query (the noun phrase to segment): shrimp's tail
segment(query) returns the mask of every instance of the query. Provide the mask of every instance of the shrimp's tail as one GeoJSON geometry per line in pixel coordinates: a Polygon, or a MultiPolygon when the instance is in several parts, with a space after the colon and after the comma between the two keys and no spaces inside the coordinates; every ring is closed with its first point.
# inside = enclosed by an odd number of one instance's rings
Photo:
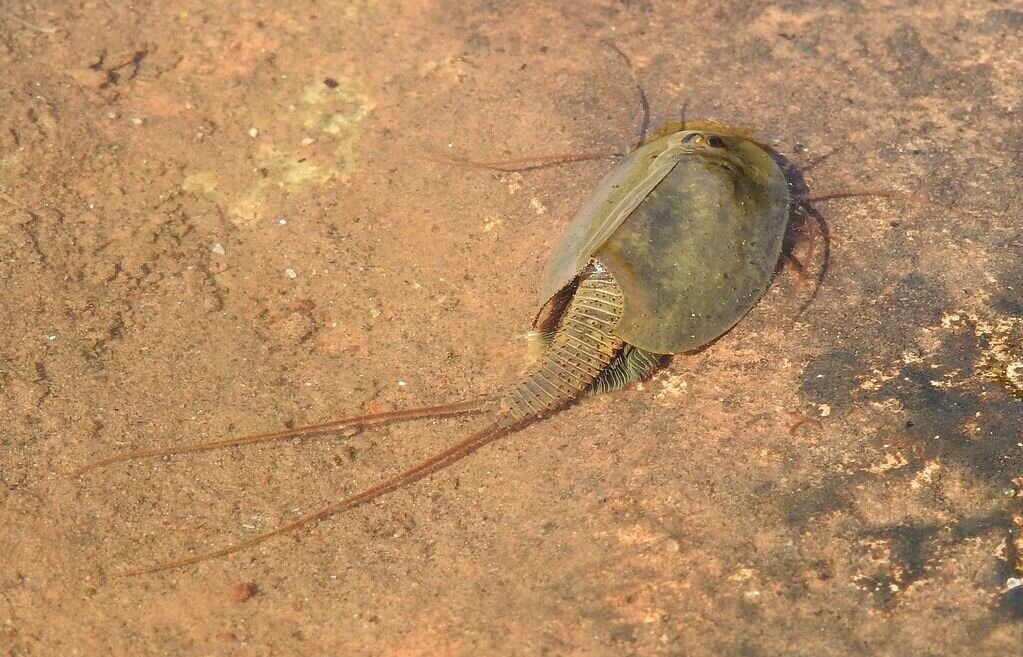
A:
{"type": "Polygon", "coordinates": [[[330,434],[349,427],[376,426],[420,419],[458,416],[485,412],[494,403],[490,397],[442,405],[361,415],[285,430],[253,434],[223,440],[170,446],[170,447],[135,450],[122,453],[81,466],[71,473],[71,477],[78,477],[90,471],[118,463],[137,459],[189,453],[303,437],[310,437],[330,434]]]}
{"type": "Polygon", "coordinates": [[[269,540],[313,525],[334,515],[374,500],[436,472],[471,454],[487,444],[516,430],[518,426],[508,422],[497,422],[414,466],[382,482],[315,512],[306,515],[272,530],[250,537],[232,545],[195,555],[153,565],[125,570],[113,573],[114,578],[159,572],[195,564],[239,552],[269,540]]]}

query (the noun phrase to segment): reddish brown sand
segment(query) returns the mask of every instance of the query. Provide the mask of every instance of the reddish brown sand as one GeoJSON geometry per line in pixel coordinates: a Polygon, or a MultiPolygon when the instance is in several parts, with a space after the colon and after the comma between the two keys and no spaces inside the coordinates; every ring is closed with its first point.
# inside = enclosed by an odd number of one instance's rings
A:
{"type": "Polygon", "coordinates": [[[614,1],[80,2],[8,0],[0,5],[0,655],[335,655],[396,657],[565,656],[935,656],[1023,654],[1023,408],[1023,61],[1023,10],[1017,2],[743,2],[614,1]],[[338,437],[136,462],[69,479],[73,467],[120,451],[214,438],[363,412],[467,398],[507,383],[521,371],[541,264],[562,227],[610,163],[605,160],[511,175],[435,164],[428,155],[488,159],[626,148],[643,120],[629,68],[603,41],[626,53],[659,122],[686,114],[741,123],[803,165],[830,154],[805,174],[815,193],[871,188],[913,192],[932,200],[852,199],[821,203],[833,236],[830,269],[817,299],[800,315],[809,288],[786,272],[738,328],[699,354],[682,356],[646,385],[584,401],[413,486],[312,528],[230,557],[160,574],[118,579],[109,573],[210,548],[271,528],[394,473],[479,426],[474,420],[423,422],[338,437]]]}

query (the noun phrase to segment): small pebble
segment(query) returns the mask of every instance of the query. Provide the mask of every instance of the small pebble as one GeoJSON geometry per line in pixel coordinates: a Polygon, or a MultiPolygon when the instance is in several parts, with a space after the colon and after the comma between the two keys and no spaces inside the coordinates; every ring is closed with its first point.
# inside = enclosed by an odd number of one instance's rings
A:
{"type": "Polygon", "coordinates": [[[80,85],[88,88],[97,89],[101,88],[109,82],[108,75],[106,71],[89,68],[83,68],[69,71],[69,75],[80,85]]]}
{"type": "Polygon", "coordinates": [[[253,127],[248,130],[248,134],[251,138],[255,138],[258,137],[259,132],[257,128],[253,127]]]}
{"type": "Polygon", "coordinates": [[[132,117],[130,120],[131,123],[136,126],[141,126],[144,122],[143,118],[139,117],[132,117]]]}
{"type": "Polygon", "coordinates": [[[283,217],[280,217],[278,221],[279,225],[286,225],[287,223],[287,219],[283,217]]]}
{"type": "Polygon", "coordinates": [[[304,341],[312,335],[316,330],[316,326],[312,319],[307,315],[295,312],[291,314],[277,325],[280,338],[292,344],[298,344],[304,341]]]}
{"type": "Polygon", "coordinates": [[[210,250],[214,253],[220,255],[225,255],[225,249],[221,243],[217,242],[212,245],[210,250]]]}
{"type": "Polygon", "coordinates": [[[253,582],[246,582],[237,584],[231,588],[230,594],[230,598],[233,603],[242,603],[254,597],[259,591],[258,586],[253,582]]]}
{"type": "Polygon", "coordinates": [[[301,145],[306,146],[313,144],[316,140],[310,137],[306,137],[301,140],[301,145]]]}
{"type": "Polygon", "coordinates": [[[285,276],[289,278],[289,279],[293,279],[297,278],[297,274],[295,270],[291,268],[286,268],[284,271],[285,276]]]}

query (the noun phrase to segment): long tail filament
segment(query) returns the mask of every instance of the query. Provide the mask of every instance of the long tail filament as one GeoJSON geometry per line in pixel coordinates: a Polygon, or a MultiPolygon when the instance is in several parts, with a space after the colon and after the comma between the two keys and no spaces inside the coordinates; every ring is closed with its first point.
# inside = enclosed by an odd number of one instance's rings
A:
{"type": "Polygon", "coordinates": [[[310,437],[329,434],[347,427],[360,426],[374,426],[426,418],[447,417],[484,412],[492,402],[487,398],[436,406],[369,414],[340,419],[286,430],[254,434],[223,440],[130,451],[87,464],[73,471],[71,477],[77,477],[95,469],[130,460],[204,451],[302,437],[310,437]]]}
{"type": "Polygon", "coordinates": [[[411,468],[382,482],[338,502],[269,531],[245,539],[235,544],[211,551],[150,566],[130,569],[113,573],[114,577],[122,577],[159,572],[195,564],[241,551],[282,535],[313,525],[334,515],[376,499],[406,485],[413,483],[465,457],[491,442],[515,430],[518,427],[495,424],[474,434],[411,468]]]}

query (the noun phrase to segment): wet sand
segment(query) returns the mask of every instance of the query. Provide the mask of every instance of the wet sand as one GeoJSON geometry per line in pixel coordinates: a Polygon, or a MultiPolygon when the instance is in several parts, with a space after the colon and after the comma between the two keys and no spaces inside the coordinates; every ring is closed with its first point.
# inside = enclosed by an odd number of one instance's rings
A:
{"type": "MultiPolygon", "coordinates": [[[[184,2],[5,3],[0,6],[0,549],[0,655],[343,655],[384,657],[1006,655],[1021,655],[1023,600],[1023,181],[1023,11],[1013,2],[454,2],[184,2]],[[652,380],[617,393],[591,397],[415,485],[311,528],[229,557],[159,574],[115,579],[113,572],[209,549],[275,527],[399,471],[480,426],[474,419],[425,421],[346,435],[120,464],[73,480],[73,468],[110,454],[475,396],[511,382],[524,367],[541,266],[565,223],[643,123],[636,82],[648,96],[654,125],[685,115],[750,125],[758,137],[804,166],[811,194],[878,189],[903,195],[821,201],[832,239],[824,284],[804,311],[812,287],[786,269],[740,326],[700,353],[678,356],[652,380]],[[431,158],[497,159],[583,152],[607,152],[607,159],[517,173],[453,167],[431,158]]],[[[818,240],[810,275],[825,265],[818,240]]]]}

